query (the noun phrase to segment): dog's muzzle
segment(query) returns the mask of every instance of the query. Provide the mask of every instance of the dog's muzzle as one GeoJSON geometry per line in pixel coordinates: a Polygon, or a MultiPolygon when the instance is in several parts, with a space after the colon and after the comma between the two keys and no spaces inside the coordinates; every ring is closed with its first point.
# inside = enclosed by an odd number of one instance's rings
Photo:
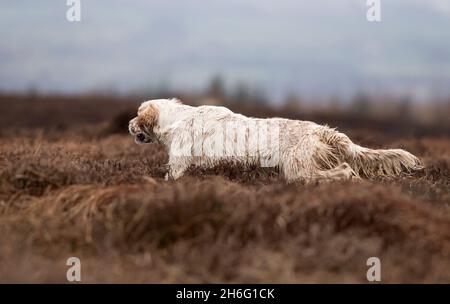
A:
{"type": "Polygon", "coordinates": [[[135,142],[139,144],[143,144],[150,143],[152,142],[151,137],[146,134],[141,132],[142,133],[137,133],[135,136],[135,142]]]}
{"type": "Polygon", "coordinates": [[[142,142],[146,141],[145,140],[145,134],[141,133],[137,133],[139,134],[135,134],[137,135],[135,136],[137,141],[142,142]]]}

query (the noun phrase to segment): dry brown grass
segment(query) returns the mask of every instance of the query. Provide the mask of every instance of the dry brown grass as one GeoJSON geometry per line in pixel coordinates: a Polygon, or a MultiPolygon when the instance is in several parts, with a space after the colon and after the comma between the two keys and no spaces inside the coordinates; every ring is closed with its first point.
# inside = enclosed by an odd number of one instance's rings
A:
{"type": "Polygon", "coordinates": [[[128,135],[120,133],[135,105],[106,100],[90,99],[78,103],[57,100],[35,101],[31,104],[5,96],[1,108],[7,120],[2,119],[0,137],[0,282],[65,282],[66,258],[76,256],[82,260],[82,282],[273,282],[282,283],[305,282],[366,282],[366,258],[377,255],[382,260],[382,282],[450,282],[450,139],[440,134],[419,137],[385,133],[382,126],[375,125],[372,132],[349,127],[344,129],[356,142],[374,147],[403,147],[421,157],[426,165],[425,171],[412,177],[404,176],[394,180],[380,180],[311,185],[285,184],[275,171],[220,167],[209,171],[192,169],[189,175],[174,182],[164,182],[166,155],[158,145],[136,146],[128,135]],[[98,114],[100,107],[109,109],[98,114]]]}

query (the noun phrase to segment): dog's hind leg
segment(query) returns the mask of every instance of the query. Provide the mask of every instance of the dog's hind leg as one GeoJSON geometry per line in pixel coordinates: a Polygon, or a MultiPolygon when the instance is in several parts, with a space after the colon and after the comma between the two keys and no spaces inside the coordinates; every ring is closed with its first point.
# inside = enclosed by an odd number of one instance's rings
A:
{"type": "Polygon", "coordinates": [[[326,181],[330,181],[347,180],[360,178],[351,167],[348,163],[342,163],[334,168],[326,170],[316,170],[312,168],[307,169],[302,167],[302,170],[294,171],[289,170],[283,171],[285,178],[289,182],[302,181],[307,183],[319,181],[320,182],[326,181]]]}
{"type": "Polygon", "coordinates": [[[328,181],[347,180],[352,179],[359,178],[358,176],[348,163],[343,163],[332,169],[326,170],[321,170],[317,172],[312,175],[312,180],[323,181],[328,181]]]}
{"type": "Polygon", "coordinates": [[[302,181],[306,182],[323,181],[346,180],[359,177],[358,175],[351,167],[348,163],[341,161],[337,155],[333,151],[331,147],[319,141],[313,142],[303,142],[301,146],[287,151],[281,158],[282,160],[280,168],[285,178],[288,182],[302,181]]]}

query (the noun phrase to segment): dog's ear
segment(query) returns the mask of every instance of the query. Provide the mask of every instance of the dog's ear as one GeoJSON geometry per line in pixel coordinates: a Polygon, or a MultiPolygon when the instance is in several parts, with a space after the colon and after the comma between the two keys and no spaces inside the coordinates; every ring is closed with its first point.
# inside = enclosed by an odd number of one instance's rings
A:
{"type": "Polygon", "coordinates": [[[137,120],[138,125],[146,128],[149,130],[153,130],[158,121],[158,115],[159,115],[158,111],[154,105],[149,105],[147,106],[141,110],[139,112],[137,120]]]}

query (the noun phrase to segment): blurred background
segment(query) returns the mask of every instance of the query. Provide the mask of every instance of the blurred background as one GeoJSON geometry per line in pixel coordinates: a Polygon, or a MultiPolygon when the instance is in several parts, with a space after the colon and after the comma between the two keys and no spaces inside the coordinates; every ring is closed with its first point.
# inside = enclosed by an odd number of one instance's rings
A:
{"type": "Polygon", "coordinates": [[[68,22],[66,18],[68,7],[65,1],[41,0],[0,1],[0,91],[4,95],[82,95],[135,96],[139,101],[153,97],[179,96],[197,103],[231,103],[265,105],[276,108],[283,107],[303,114],[309,111],[350,112],[357,115],[383,117],[388,114],[429,124],[446,124],[449,116],[450,74],[450,2],[446,0],[397,0],[381,1],[381,22],[368,22],[366,18],[368,7],[365,0],[317,1],[295,0],[227,0],[176,0],[168,1],[150,0],[81,0],[81,22],[68,22]]]}
{"type": "Polygon", "coordinates": [[[367,22],[367,0],[81,0],[81,22],[67,22],[67,0],[0,0],[0,282],[66,282],[66,258],[81,257],[83,282],[194,283],[245,283],[366,282],[367,257],[380,257],[383,263],[382,280],[386,283],[450,282],[450,0],[381,0],[381,22],[367,22]],[[256,117],[283,117],[308,120],[338,128],[358,144],[370,148],[404,148],[424,161],[425,170],[393,179],[381,178],[354,183],[286,184],[276,171],[222,165],[209,171],[193,168],[183,179],[165,183],[167,153],[159,144],[137,145],[128,133],[128,120],[136,115],[137,106],[145,99],[179,97],[184,103],[224,105],[237,112],[256,117]]]}

